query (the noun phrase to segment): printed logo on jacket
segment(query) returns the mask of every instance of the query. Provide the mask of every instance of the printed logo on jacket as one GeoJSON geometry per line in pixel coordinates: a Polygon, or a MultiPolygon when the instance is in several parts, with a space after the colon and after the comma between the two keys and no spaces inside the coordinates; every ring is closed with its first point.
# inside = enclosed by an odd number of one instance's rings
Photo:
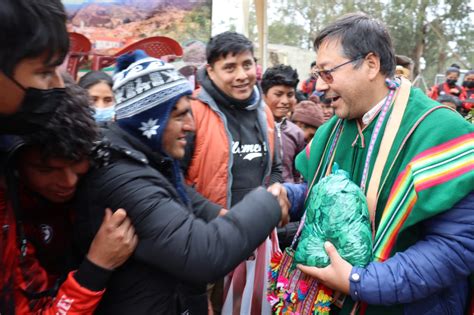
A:
{"type": "Polygon", "coordinates": [[[263,144],[263,151],[262,149],[262,145],[261,143],[251,144],[242,144],[241,145],[239,141],[234,141],[232,144],[232,153],[235,155],[239,155],[240,157],[244,156],[242,160],[248,160],[250,161],[256,158],[261,157],[262,157],[263,153],[267,151],[265,144],[263,144]]]}

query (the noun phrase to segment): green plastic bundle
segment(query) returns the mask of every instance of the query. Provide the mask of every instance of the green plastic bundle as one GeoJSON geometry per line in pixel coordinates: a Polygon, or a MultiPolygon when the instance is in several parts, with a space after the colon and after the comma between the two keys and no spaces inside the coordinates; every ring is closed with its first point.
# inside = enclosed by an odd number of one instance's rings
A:
{"type": "Polygon", "coordinates": [[[359,186],[351,181],[348,173],[342,170],[335,170],[332,174],[324,178],[312,188],[307,204],[306,219],[295,255],[294,263],[319,267],[325,267],[331,263],[324,248],[324,243],[329,240],[345,260],[355,266],[364,267],[372,260],[372,235],[369,214],[365,197],[359,186]]]}

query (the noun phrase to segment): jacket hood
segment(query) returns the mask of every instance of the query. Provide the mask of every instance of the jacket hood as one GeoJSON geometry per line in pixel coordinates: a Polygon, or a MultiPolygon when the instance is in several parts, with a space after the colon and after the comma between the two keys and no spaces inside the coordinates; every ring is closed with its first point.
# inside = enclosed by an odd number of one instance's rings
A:
{"type": "Polygon", "coordinates": [[[184,204],[188,203],[189,199],[185,190],[181,171],[179,161],[165,155],[158,151],[151,150],[149,146],[138,139],[121,128],[115,123],[111,122],[103,125],[103,131],[105,136],[101,144],[101,148],[96,150],[96,165],[103,166],[107,165],[110,154],[107,149],[103,148],[109,147],[116,151],[137,162],[143,164],[156,164],[153,166],[163,172],[164,167],[169,173],[168,175],[169,179],[173,184],[184,204]]]}

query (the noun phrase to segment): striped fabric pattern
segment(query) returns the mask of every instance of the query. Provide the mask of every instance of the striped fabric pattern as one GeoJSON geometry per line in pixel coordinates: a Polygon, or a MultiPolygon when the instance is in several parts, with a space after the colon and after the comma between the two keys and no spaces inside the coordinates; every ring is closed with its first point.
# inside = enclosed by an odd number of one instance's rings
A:
{"type": "Polygon", "coordinates": [[[397,236],[410,214],[417,200],[417,194],[424,190],[440,185],[449,181],[455,181],[464,175],[474,170],[474,133],[470,133],[459,137],[442,144],[429,149],[417,155],[398,176],[392,189],[386,205],[376,234],[374,246],[374,256],[377,261],[384,261],[390,257],[390,253],[396,241],[397,236]]]}
{"type": "Polygon", "coordinates": [[[224,282],[224,304],[222,310],[222,314],[237,315],[271,315],[271,306],[266,297],[268,289],[268,267],[273,254],[280,251],[278,244],[278,238],[275,228],[270,235],[254,252],[254,257],[241,263],[232,273],[225,277],[224,282]]]}

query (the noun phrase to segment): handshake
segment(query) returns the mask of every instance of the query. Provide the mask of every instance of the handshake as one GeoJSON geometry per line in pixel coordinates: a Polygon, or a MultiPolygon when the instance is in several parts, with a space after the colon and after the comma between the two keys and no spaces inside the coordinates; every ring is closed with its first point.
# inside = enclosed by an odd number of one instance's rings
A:
{"type": "Polygon", "coordinates": [[[281,210],[281,220],[279,224],[279,228],[284,226],[289,222],[290,218],[289,214],[289,210],[291,207],[291,205],[288,199],[287,192],[285,188],[282,184],[278,183],[276,183],[268,187],[267,191],[269,192],[276,197],[279,203],[281,210]]]}

